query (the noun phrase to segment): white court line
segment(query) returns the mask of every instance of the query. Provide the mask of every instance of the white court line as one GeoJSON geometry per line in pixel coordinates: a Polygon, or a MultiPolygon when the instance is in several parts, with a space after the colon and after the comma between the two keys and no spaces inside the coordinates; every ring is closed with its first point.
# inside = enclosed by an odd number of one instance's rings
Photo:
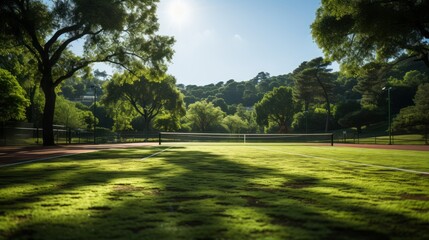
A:
{"type": "Polygon", "coordinates": [[[33,162],[49,160],[63,157],[67,157],[77,155],[82,153],[76,153],[74,154],[69,154],[56,156],[44,158],[38,159],[36,159],[25,161],[14,163],[8,164],[4,164],[0,165],[0,168],[6,167],[19,165],[33,162]]]}
{"type": "Polygon", "coordinates": [[[168,150],[172,148],[173,147],[168,147],[170,148],[167,148],[161,151],[155,153],[151,155],[140,159],[141,160],[149,159],[150,158],[159,154],[163,153],[163,152],[168,150]]]}
{"type": "Polygon", "coordinates": [[[284,153],[289,155],[293,155],[305,157],[331,161],[346,163],[356,165],[364,166],[375,167],[393,170],[398,171],[413,173],[420,174],[429,175],[429,172],[419,171],[401,168],[387,166],[371,164],[355,162],[346,160],[341,160],[323,157],[321,157],[310,155],[305,154],[291,153],[283,151],[275,150],[259,147],[254,147],[261,149],[269,151],[276,152],[284,153]]]}
{"type": "MultiPolygon", "coordinates": [[[[29,160],[15,163],[8,164],[4,164],[0,165],[0,168],[6,167],[20,165],[35,162],[49,160],[64,157],[75,156],[73,155],[83,154],[81,153],[77,153],[73,154],[69,154],[56,156],[44,158],[38,159],[29,160]]],[[[153,154],[147,157],[140,159],[141,160],[147,159],[151,157],[155,156],[173,147],[169,147],[169,148],[163,150],[159,152],[153,154]]]]}

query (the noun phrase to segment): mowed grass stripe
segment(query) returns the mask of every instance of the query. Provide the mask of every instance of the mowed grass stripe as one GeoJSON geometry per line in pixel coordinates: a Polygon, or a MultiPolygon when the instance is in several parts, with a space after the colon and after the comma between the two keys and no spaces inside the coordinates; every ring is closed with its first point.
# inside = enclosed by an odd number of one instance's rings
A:
{"type": "MultiPolygon", "coordinates": [[[[329,153],[323,148],[258,144],[252,145],[223,145],[208,146],[189,145],[177,145],[145,161],[138,161],[144,156],[149,156],[159,152],[162,147],[105,151],[0,169],[0,239],[193,239],[202,238],[225,239],[338,239],[428,239],[429,211],[429,182],[426,177],[387,169],[377,169],[353,165],[347,166],[331,161],[309,161],[308,157],[284,154],[276,150],[282,150],[304,154],[323,156],[331,154],[346,158],[371,158],[374,152],[355,152],[330,148],[329,153]],[[257,149],[258,146],[269,150],[257,149]]],[[[412,152],[407,153],[416,166],[423,160],[423,156],[412,152]]],[[[382,150],[377,155],[385,157],[385,162],[389,162],[390,151],[382,150]]],[[[407,155],[403,154],[399,157],[390,159],[394,162],[407,155]]]]}

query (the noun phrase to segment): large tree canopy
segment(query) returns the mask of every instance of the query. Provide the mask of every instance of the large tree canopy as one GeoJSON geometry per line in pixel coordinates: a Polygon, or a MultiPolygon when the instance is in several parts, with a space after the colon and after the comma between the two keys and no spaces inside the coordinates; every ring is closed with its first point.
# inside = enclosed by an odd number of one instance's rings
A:
{"type": "Polygon", "coordinates": [[[308,62],[303,62],[294,72],[294,81],[295,79],[294,92],[295,98],[304,101],[304,110],[308,112],[309,103],[314,100],[318,98],[323,100],[326,104],[327,115],[326,119],[325,128],[325,132],[327,132],[329,127],[329,123],[331,115],[331,97],[333,90],[334,82],[334,78],[331,72],[331,69],[326,68],[332,63],[326,62],[320,57],[312,60],[308,62]]]}
{"type": "Polygon", "coordinates": [[[170,60],[172,56],[171,44],[175,41],[169,37],[155,35],[158,28],[156,13],[156,0],[28,0],[1,0],[0,5],[0,40],[14,45],[19,44],[32,54],[40,74],[40,83],[45,96],[43,123],[44,134],[43,135],[44,145],[54,145],[54,140],[52,127],[56,97],[55,88],[64,80],[71,77],[78,71],[95,62],[105,62],[119,65],[127,69],[132,69],[132,64],[143,65],[149,65],[155,69],[163,69],[165,60],[170,60]],[[76,56],[68,50],[72,44],[83,44],[82,54],[76,56]]]}
{"type": "Polygon", "coordinates": [[[212,130],[221,123],[222,119],[223,119],[225,114],[219,107],[215,107],[212,102],[203,101],[199,101],[189,105],[186,117],[192,124],[197,131],[204,132],[212,130]]]}
{"type": "Polygon", "coordinates": [[[25,119],[25,108],[29,105],[29,101],[25,97],[25,92],[19,84],[15,77],[5,70],[0,68],[0,122],[9,120],[10,119],[25,119]]]}
{"type": "Polygon", "coordinates": [[[425,62],[426,66],[429,67],[429,0],[392,0],[388,1],[384,0],[356,0],[352,1],[336,0],[322,0],[322,6],[318,9],[316,18],[311,26],[313,37],[329,59],[339,61],[346,65],[353,66],[358,66],[376,60],[384,60],[393,58],[401,55],[406,51],[409,55],[414,56],[425,62]]]}
{"type": "Polygon", "coordinates": [[[138,114],[142,116],[144,124],[143,129],[148,132],[153,119],[159,114],[164,113],[180,116],[185,114],[183,95],[175,86],[176,82],[175,78],[171,76],[165,76],[159,79],[151,79],[149,71],[140,71],[138,76],[128,73],[114,75],[112,80],[106,84],[107,95],[103,101],[108,104],[111,104],[120,101],[131,105],[138,114]]]}
{"type": "Polygon", "coordinates": [[[269,122],[273,122],[277,124],[279,128],[279,132],[284,133],[288,132],[288,126],[292,123],[293,117],[295,111],[294,107],[294,103],[292,93],[292,88],[282,86],[284,87],[275,88],[271,91],[265,94],[262,100],[255,105],[255,109],[257,116],[256,121],[257,119],[258,124],[268,126],[269,122]]]}
{"type": "Polygon", "coordinates": [[[429,88],[429,83],[427,83],[419,86],[415,96],[414,101],[415,105],[407,107],[402,109],[398,115],[394,120],[392,128],[396,130],[408,129],[419,128],[423,128],[426,136],[426,145],[428,140],[427,135],[429,131],[429,94],[428,96],[429,88]]]}

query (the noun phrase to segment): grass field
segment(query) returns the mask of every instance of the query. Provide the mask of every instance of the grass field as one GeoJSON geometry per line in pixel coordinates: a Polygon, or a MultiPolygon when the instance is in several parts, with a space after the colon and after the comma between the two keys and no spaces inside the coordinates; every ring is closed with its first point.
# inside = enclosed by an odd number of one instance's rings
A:
{"type": "Polygon", "coordinates": [[[271,144],[222,145],[216,144],[194,145],[178,145],[133,149],[104,151],[9,167],[0,168],[0,239],[429,239],[429,173],[429,152],[368,149],[322,146],[290,146],[271,144]]]}

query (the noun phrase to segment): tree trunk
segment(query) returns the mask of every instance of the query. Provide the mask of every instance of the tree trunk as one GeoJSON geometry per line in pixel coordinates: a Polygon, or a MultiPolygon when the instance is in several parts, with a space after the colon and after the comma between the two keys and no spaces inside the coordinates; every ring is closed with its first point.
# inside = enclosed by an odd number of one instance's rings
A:
{"type": "Polygon", "coordinates": [[[54,138],[53,126],[54,114],[56,98],[55,87],[53,83],[52,84],[52,79],[49,79],[49,77],[44,77],[44,79],[42,79],[42,89],[44,93],[45,97],[45,101],[43,115],[42,123],[43,129],[43,145],[46,146],[51,146],[55,145],[54,138]]]}
{"type": "Polygon", "coordinates": [[[288,128],[287,125],[284,124],[280,125],[280,127],[278,133],[283,134],[287,133],[288,132],[288,128]]]}
{"type": "Polygon", "coordinates": [[[279,133],[283,133],[283,134],[288,132],[288,125],[286,121],[282,119],[278,120],[277,122],[279,126],[278,134],[279,133]]]}
{"type": "Polygon", "coordinates": [[[317,75],[316,77],[317,81],[321,87],[322,88],[324,97],[327,105],[326,110],[327,108],[327,116],[325,126],[325,132],[328,132],[329,128],[329,122],[331,113],[330,109],[330,105],[329,96],[327,90],[325,86],[322,82],[320,78],[317,75]]]}
{"type": "Polygon", "coordinates": [[[145,137],[145,141],[148,141],[149,137],[150,128],[151,126],[151,122],[154,117],[149,113],[145,110],[144,109],[144,114],[142,116],[144,120],[143,133],[143,134],[145,137]]]}
{"type": "Polygon", "coordinates": [[[150,126],[149,127],[150,122],[149,118],[145,117],[144,120],[144,128],[143,133],[145,137],[145,141],[144,139],[145,142],[148,141],[149,135],[148,137],[149,132],[149,128],[150,126]]]}
{"type": "Polygon", "coordinates": [[[327,109],[327,114],[325,126],[325,132],[328,132],[330,119],[331,114],[330,103],[329,99],[330,98],[326,97],[327,109]]]}
{"type": "Polygon", "coordinates": [[[27,108],[26,112],[26,116],[29,122],[33,123],[33,126],[39,126],[39,122],[36,122],[35,111],[35,95],[37,90],[37,86],[36,84],[27,90],[29,94],[30,105],[27,108]]]}
{"type": "Polygon", "coordinates": [[[425,144],[428,145],[428,127],[429,129],[428,125],[425,125],[424,130],[424,134],[425,144]]]}

